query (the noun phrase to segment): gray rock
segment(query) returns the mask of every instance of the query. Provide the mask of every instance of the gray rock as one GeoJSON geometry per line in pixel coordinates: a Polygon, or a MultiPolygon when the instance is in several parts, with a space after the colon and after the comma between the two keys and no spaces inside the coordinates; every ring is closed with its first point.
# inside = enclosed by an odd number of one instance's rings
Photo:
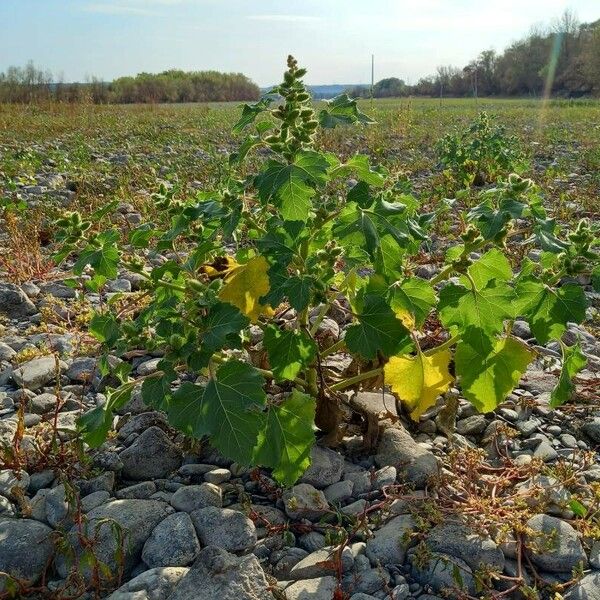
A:
{"type": "Polygon", "coordinates": [[[549,442],[542,440],[535,450],[532,457],[540,459],[545,462],[550,462],[558,458],[558,454],[549,442]]]}
{"type": "Polygon", "coordinates": [[[326,576],[318,578],[298,581],[289,586],[285,590],[286,600],[332,600],[335,591],[337,586],[337,581],[335,577],[331,576],[326,576]]]}
{"type": "Polygon", "coordinates": [[[345,479],[345,480],[337,482],[325,488],[323,492],[325,497],[329,503],[338,503],[351,497],[352,496],[354,484],[351,480],[345,479]]]}
{"type": "Polygon", "coordinates": [[[417,487],[424,487],[429,478],[437,476],[439,472],[438,462],[433,453],[425,449],[414,441],[412,437],[404,428],[398,427],[385,428],[381,436],[375,460],[378,466],[394,466],[400,474],[404,474],[407,481],[412,483],[417,487]]]}
{"type": "Polygon", "coordinates": [[[413,561],[412,568],[412,572],[414,579],[423,585],[431,586],[436,592],[445,594],[454,590],[465,591],[471,595],[475,594],[475,582],[470,567],[462,560],[445,554],[437,553],[431,553],[426,567],[421,564],[417,565],[417,561],[413,561]],[[456,581],[456,575],[460,575],[460,580],[456,581]]]}
{"type": "Polygon", "coordinates": [[[229,509],[223,509],[210,506],[193,511],[190,515],[199,538],[202,544],[208,546],[213,545],[232,552],[245,552],[253,548],[257,541],[256,531],[254,523],[241,512],[229,509]]]}
{"type": "Polygon", "coordinates": [[[206,482],[218,485],[227,481],[231,478],[231,470],[223,468],[218,468],[205,473],[204,478],[206,482]]]}
{"type": "Polygon", "coordinates": [[[150,568],[174,566],[187,566],[195,560],[200,550],[200,545],[190,516],[183,511],[169,516],[155,527],[143,548],[142,559],[150,568]]]}
{"type": "Polygon", "coordinates": [[[341,478],[344,465],[344,459],[340,454],[332,450],[318,446],[314,446],[311,450],[311,464],[300,479],[300,483],[306,483],[313,486],[318,489],[324,488],[339,481],[341,478]]]}
{"type": "Polygon", "coordinates": [[[366,499],[360,499],[345,506],[340,509],[341,512],[347,515],[357,515],[363,513],[367,507],[368,503],[366,499]]]}
{"type": "Polygon", "coordinates": [[[414,520],[410,515],[401,515],[392,519],[386,524],[375,532],[373,537],[367,540],[366,547],[366,554],[374,565],[398,565],[404,562],[407,549],[411,543],[410,534],[412,534],[416,527],[414,520]]]}
{"type": "MultiPolygon", "coordinates": [[[[39,580],[51,559],[54,552],[54,542],[52,538],[52,529],[40,522],[29,519],[6,519],[0,522],[0,572],[6,573],[10,576],[23,581],[27,585],[33,585],[39,580]]],[[[0,592],[5,589],[6,577],[0,576],[0,592]]]]}
{"type": "Polygon", "coordinates": [[[389,584],[390,576],[386,570],[382,569],[369,569],[356,573],[348,573],[343,579],[343,584],[354,591],[365,594],[374,594],[379,592],[389,584]]]}
{"type": "Polygon", "coordinates": [[[104,504],[110,500],[110,496],[109,492],[100,490],[87,495],[81,499],[81,507],[82,511],[86,513],[104,504]]]}
{"type": "Polygon", "coordinates": [[[69,503],[67,499],[67,493],[64,485],[60,484],[51,490],[46,496],[46,501],[45,505],[46,513],[46,520],[48,524],[55,528],[71,527],[72,522],[69,516],[69,503]]]}
{"type": "Polygon", "coordinates": [[[35,306],[21,289],[14,284],[1,282],[0,285],[0,312],[11,319],[21,319],[35,314],[37,310],[35,306]]]}
{"type": "MultiPolygon", "coordinates": [[[[0,496],[0,519],[15,517],[17,513],[16,507],[4,496],[0,496]]],[[[37,517],[33,516],[31,517],[35,519],[37,517]]]]}
{"type": "Polygon", "coordinates": [[[68,368],[66,372],[67,377],[73,381],[84,383],[90,383],[97,374],[97,359],[89,357],[81,357],[75,359],[68,368]]]}
{"type": "Polygon", "coordinates": [[[154,481],[146,481],[123,488],[119,490],[115,493],[115,497],[122,499],[128,498],[147,499],[157,492],[157,487],[154,481]]]}
{"type": "Polygon", "coordinates": [[[477,435],[483,433],[487,426],[487,421],[484,415],[476,414],[460,420],[456,424],[456,431],[462,435],[477,435]]]}
{"type": "MultiPolygon", "coordinates": [[[[289,579],[294,580],[309,579],[336,574],[336,564],[335,562],[337,549],[331,546],[327,546],[312,553],[300,560],[291,570],[289,575],[289,579]]],[[[342,563],[342,571],[346,572],[352,568],[354,561],[350,548],[344,548],[341,559],[342,563]]]]}
{"type": "Polygon", "coordinates": [[[158,370],[158,365],[163,358],[153,358],[142,363],[137,366],[137,371],[140,376],[146,376],[152,374],[158,370]]]}
{"type": "Polygon", "coordinates": [[[515,490],[518,495],[522,496],[529,507],[536,507],[548,503],[561,508],[566,508],[572,497],[571,493],[557,480],[552,477],[544,475],[537,475],[527,480],[516,485],[515,490]]]}
{"type": "Polygon", "coordinates": [[[600,443],[600,417],[595,417],[590,421],[586,422],[582,427],[582,431],[592,440],[597,443],[600,443]]]}
{"type": "Polygon", "coordinates": [[[589,560],[590,566],[595,569],[600,570],[600,540],[596,540],[593,544],[590,551],[589,556],[589,560]]]}
{"type": "Polygon", "coordinates": [[[210,483],[203,483],[199,485],[184,486],[175,491],[170,501],[172,506],[179,511],[184,511],[189,513],[195,510],[209,506],[222,508],[222,489],[215,485],[210,483]]]}
{"type": "Polygon", "coordinates": [[[437,553],[447,554],[461,559],[468,564],[472,571],[476,571],[483,565],[491,567],[498,572],[502,572],[504,568],[504,555],[491,538],[481,536],[466,526],[457,522],[448,521],[432,528],[427,535],[426,542],[430,550],[437,553]]]}
{"type": "Polygon", "coordinates": [[[565,600],[600,600],[600,572],[592,572],[584,577],[570,589],[565,596],[565,600]]]}
{"type": "Polygon", "coordinates": [[[391,596],[392,600],[405,600],[409,597],[410,593],[410,589],[408,583],[402,583],[393,588],[391,592],[391,596]]]}
{"type": "Polygon", "coordinates": [[[300,519],[304,518],[313,520],[318,519],[329,512],[329,505],[322,491],[318,490],[311,485],[304,483],[300,483],[283,492],[283,498],[286,514],[293,519],[300,519]]]}
{"type": "Polygon", "coordinates": [[[0,472],[0,494],[10,499],[18,499],[21,495],[28,487],[30,482],[30,478],[26,471],[14,471],[10,469],[5,469],[0,472]]]}
{"type": "Polygon", "coordinates": [[[163,430],[156,426],[152,426],[141,434],[131,445],[120,453],[120,458],[123,464],[123,476],[135,480],[142,480],[165,477],[181,466],[182,454],[178,447],[174,444],[163,430]]]}
{"type": "Polygon", "coordinates": [[[254,555],[237,557],[218,547],[209,546],[201,550],[197,559],[172,593],[166,600],[188,600],[200,597],[204,600],[273,600],[273,595],[269,590],[269,586],[259,562],[254,555]]]}
{"type": "Polygon", "coordinates": [[[137,414],[126,420],[125,424],[121,427],[119,424],[118,429],[117,438],[120,440],[125,440],[133,434],[140,434],[153,426],[158,426],[162,428],[168,428],[166,417],[163,413],[153,411],[148,411],[137,414]]]}
{"type": "MultiPolygon", "coordinates": [[[[139,561],[144,544],[156,526],[174,510],[166,503],[154,500],[123,499],[111,501],[92,510],[87,514],[88,520],[84,527],[84,532],[87,536],[96,538],[97,542],[94,551],[97,558],[108,565],[113,567],[113,575],[116,575],[117,566],[114,560],[115,553],[119,547],[119,540],[115,533],[115,527],[119,528],[123,536],[124,562],[123,561],[124,573],[128,574],[139,561]]],[[[75,556],[80,557],[83,551],[79,537],[78,525],[74,525],[68,535],[69,542],[72,546],[75,556]]],[[[60,554],[55,561],[56,569],[61,577],[66,577],[72,564],[72,558],[60,554]]],[[[91,575],[90,567],[82,567],[82,574],[88,580],[91,575]]]]}
{"type": "Polygon", "coordinates": [[[29,402],[28,407],[30,412],[36,414],[42,415],[52,411],[56,409],[58,398],[55,394],[47,393],[43,393],[36,396],[29,402]]]}
{"type": "MultiPolygon", "coordinates": [[[[33,359],[21,365],[13,371],[12,377],[17,386],[34,391],[38,390],[55,379],[57,374],[57,366],[55,358],[52,355],[33,359]]],[[[59,368],[64,369],[66,365],[60,361],[59,368]]]]}
{"type": "Polygon", "coordinates": [[[110,595],[106,600],[163,600],[169,596],[183,577],[188,573],[189,569],[184,567],[163,567],[161,568],[156,568],[145,571],[133,579],[126,583],[110,595]]]}
{"type": "Polygon", "coordinates": [[[0,341],[0,361],[10,361],[17,355],[16,351],[6,344],[0,341]]]}
{"type": "Polygon", "coordinates": [[[527,525],[533,532],[532,536],[527,539],[532,562],[541,569],[554,573],[563,573],[570,572],[575,567],[581,564],[587,567],[587,558],[578,535],[574,528],[566,522],[558,518],[543,514],[538,514],[528,520],[527,525]]]}

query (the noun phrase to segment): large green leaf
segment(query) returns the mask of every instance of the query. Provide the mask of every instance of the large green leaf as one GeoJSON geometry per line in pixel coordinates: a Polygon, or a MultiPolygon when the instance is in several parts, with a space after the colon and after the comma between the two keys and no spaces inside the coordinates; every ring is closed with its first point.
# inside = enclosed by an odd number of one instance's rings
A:
{"type": "Polygon", "coordinates": [[[513,275],[511,266],[505,255],[498,248],[493,248],[468,267],[468,272],[475,283],[478,290],[484,288],[490,281],[495,280],[506,282],[510,280],[513,275]]]}
{"type": "Polygon", "coordinates": [[[280,209],[281,215],[286,221],[307,221],[311,205],[311,199],[315,194],[315,187],[325,182],[329,164],[322,154],[312,151],[306,151],[298,154],[293,164],[282,163],[272,160],[267,163],[266,167],[255,180],[259,193],[260,198],[264,201],[271,201],[280,209]]]}
{"type": "Polygon", "coordinates": [[[390,357],[397,353],[402,346],[406,345],[408,339],[408,333],[402,322],[394,313],[392,309],[381,296],[373,294],[365,294],[363,308],[358,317],[359,323],[349,327],[346,334],[345,341],[348,348],[351,352],[359,354],[368,359],[374,359],[379,351],[390,357]]]}
{"type": "Polygon", "coordinates": [[[250,323],[249,319],[242,314],[238,308],[228,303],[219,302],[210,308],[204,324],[205,328],[201,338],[205,349],[213,352],[222,348],[226,345],[227,341],[230,336],[236,336],[245,327],[250,323]]]}
{"type": "Polygon", "coordinates": [[[210,433],[207,422],[204,418],[203,409],[203,400],[205,387],[188,382],[183,382],[177,390],[172,395],[168,402],[167,411],[169,422],[171,425],[191,437],[199,438],[210,433]]]}
{"type": "Polygon", "coordinates": [[[460,379],[461,389],[465,397],[481,412],[489,412],[495,409],[517,385],[522,375],[535,355],[525,344],[515,338],[510,337],[491,340],[477,336],[476,332],[469,331],[457,346],[455,357],[456,374],[460,379]]]}
{"type": "Polygon", "coordinates": [[[221,366],[217,371],[216,378],[210,380],[205,389],[201,400],[200,413],[203,419],[202,426],[210,433],[212,442],[224,455],[241,464],[249,464],[252,458],[253,450],[257,443],[257,437],[264,423],[264,418],[261,412],[266,402],[266,395],[263,389],[265,382],[263,377],[252,365],[236,360],[231,360],[221,366]]]}
{"type": "Polygon", "coordinates": [[[394,288],[391,303],[392,308],[402,319],[406,323],[406,317],[401,316],[409,314],[415,328],[421,328],[431,309],[436,304],[436,298],[435,293],[431,285],[426,281],[417,277],[412,277],[405,280],[398,286],[394,288]]]}
{"type": "Polygon", "coordinates": [[[584,291],[578,284],[568,284],[556,289],[536,281],[525,281],[517,286],[518,312],[527,319],[536,338],[542,345],[551,340],[559,340],[565,331],[568,322],[581,323],[585,318],[587,303],[584,291]]]}
{"type": "Polygon", "coordinates": [[[310,364],[316,355],[317,348],[313,340],[303,331],[282,330],[273,325],[268,325],[265,331],[264,344],[268,354],[270,365],[276,381],[294,380],[300,372],[310,364]]]}
{"type": "Polygon", "coordinates": [[[266,418],[266,427],[260,435],[254,458],[256,463],[273,468],[273,476],[282,484],[288,486],[294,484],[310,464],[310,451],[315,442],[314,425],[316,403],[315,399],[294,389],[292,394],[280,405],[269,408],[266,418]]]}
{"type": "Polygon", "coordinates": [[[456,333],[462,332],[473,326],[490,336],[494,336],[502,331],[505,320],[514,318],[515,314],[513,289],[504,283],[492,280],[482,289],[468,289],[462,285],[450,284],[445,286],[440,293],[438,308],[441,322],[456,333]]]}
{"type": "Polygon", "coordinates": [[[584,368],[587,363],[587,359],[581,350],[580,344],[578,343],[570,347],[562,344],[563,358],[563,362],[559,379],[557,386],[551,391],[551,407],[556,408],[571,399],[575,391],[575,385],[572,379],[584,368]]]}

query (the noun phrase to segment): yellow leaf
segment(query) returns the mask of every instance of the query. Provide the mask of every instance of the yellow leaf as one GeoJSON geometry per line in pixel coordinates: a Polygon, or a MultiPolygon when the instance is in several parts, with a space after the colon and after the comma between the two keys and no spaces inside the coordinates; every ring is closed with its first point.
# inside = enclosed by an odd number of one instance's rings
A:
{"type": "Polygon", "coordinates": [[[399,309],[395,311],[396,316],[410,332],[415,328],[415,319],[413,315],[406,309],[399,309]]]}
{"type": "Polygon", "coordinates": [[[269,266],[265,258],[261,256],[257,256],[233,270],[229,276],[225,279],[225,283],[219,294],[220,299],[237,307],[244,314],[250,318],[255,323],[262,314],[270,316],[274,313],[270,306],[261,304],[258,300],[268,293],[270,288],[268,273],[269,266]]]}
{"type": "Polygon", "coordinates": [[[202,265],[199,270],[202,273],[207,275],[209,279],[224,278],[234,270],[240,266],[234,258],[228,255],[226,256],[217,257],[213,262],[202,265]]]}
{"type": "Polygon", "coordinates": [[[385,377],[392,390],[407,406],[411,412],[411,418],[416,421],[426,410],[435,404],[437,397],[446,392],[453,381],[453,377],[449,373],[448,368],[451,358],[450,350],[443,350],[430,355],[425,355],[421,353],[414,357],[409,356],[395,357],[390,358],[384,369],[385,377]]]}

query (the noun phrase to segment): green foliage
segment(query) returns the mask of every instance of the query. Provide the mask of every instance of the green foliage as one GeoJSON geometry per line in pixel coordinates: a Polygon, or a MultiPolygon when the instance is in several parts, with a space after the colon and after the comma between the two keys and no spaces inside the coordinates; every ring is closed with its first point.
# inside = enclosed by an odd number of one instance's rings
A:
{"type": "Polygon", "coordinates": [[[506,135],[504,127],[494,123],[487,113],[481,112],[467,130],[444,136],[437,144],[438,155],[448,177],[460,186],[482,185],[494,181],[501,176],[506,176],[514,172],[521,173],[525,166],[525,158],[518,141],[515,137],[506,135]]]}
{"type": "MultiPolygon", "coordinates": [[[[401,180],[359,154],[344,160],[320,150],[316,137],[320,127],[363,125],[371,122],[346,95],[330,101],[316,117],[302,79],[305,73],[290,56],[283,82],[264,100],[245,106],[234,130],[247,136],[230,160],[225,178],[211,190],[183,200],[163,185],[154,198],[161,218],[128,232],[124,244],[111,229],[101,231],[102,211],[86,222],[76,213],[63,216],[57,225],[63,246],[57,258],[73,257],[75,275],[93,274],[89,285],[99,289],[123,267],[141,275],[148,298],[138,311],[119,314],[110,302],[92,317],[90,331],[110,353],[118,356],[135,349],[163,353],[158,372],[142,380],[142,399],[151,407],[165,411],[172,426],[194,438],[208,437],[221,452],[240,463],[267,466],[282,484],[293,484],[308,465],[310,450],[315,441],[315,415],[342,390],[384,377],[415,420],[455,383],[480,411],[492,411],[514,388],[535,354],[510,333],[515,318],[526,318],[540,343],[560,339],[568,323],[583,321],[587,302],[580,287],[563,279],[598,272],[597,233],[585,220],[568,232],[547,215],[539,189],[532,182],[513,173],[495,187],[481,192],[474,207],[464,216],[460,236],[447,251],[445,264],[430,281],[414,276],[437,218],[449,209],[445,203],[426,213],[401,180]],[[338,349],[351,355],[353,378],[331,380],[322,359],[338,349]],[[320,333],[320,323],[333,307],[345,312],[350,322],[339,341],[320,333]],[[539,262],[510,260],[504,248],[509,242],[521,244],[524,255],[533,248],[541,252],[539,262]],[[427,351],[420,348],[430,317],[446,331],[427,351]],[[156,251],[170,257],[158,266],[151,266],[146,258],[156,251]],[[249,158],[257,148],[268,154],[264,161],[249,158]],[[255,165],[246,176],[241,180],[236,169],[255,165]],[[358,181],[350,190],[346,184],[350,176],[358,181]]],[[[504,147],[505,138],[482,117],[465,138],[466,148],[474,136],[483,141],[484,150],[471,147],[490,177],[508,173],[517,157],[504,147]]],[[[80,423],[86,442],[98,446],[111,428],[113,411],[127,401],[134,384],[125,368],[117,372],[124,384],[109,395],[106,403],[83,416],[80,423]]],[[[572,379],[582,365],[577,347],[565,350],[564,370],[552,402],[565,402],[572,393],[572,379]]],[[[318,422],[329,433],[339,425],[318,422]]]]}

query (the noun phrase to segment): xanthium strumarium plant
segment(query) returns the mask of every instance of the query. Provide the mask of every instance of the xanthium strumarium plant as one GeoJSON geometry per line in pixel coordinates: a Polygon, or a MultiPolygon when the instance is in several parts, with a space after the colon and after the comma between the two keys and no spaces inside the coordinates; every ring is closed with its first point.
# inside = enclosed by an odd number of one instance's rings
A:
{"type": "MultiPolygon", "coordinates": [[[[417,198],[402,192],[403,185],[383,168],[372,166],[367,156],[356,155],[345,161],[319,150],[316,140],[320,128],[373,123],[346,94],[331,100],[316,114],[302,79],[305,73],[290,56],[283,82],[257,103],[245,105],[234,131],[239,134],[253,128],[230,159],[230,171],[221,188],[179,201],[173,190],[163,187],[154,197],[159,214],[168,217],[168,228],[148,222],[131,231],[124,245],[116,228],[99,229],[99,223],[115,206],[109,205],[85,220],[77,213],[66,214],[58,223],[62,244],[58,260],[74,257],[73,273],[78,276],[91,273],[84,285],[95,292],[122,267],[139,274],[146,281],[147,301],[137,312],[124,317],[114,309],[115,297],[93,316],[90,330],[113,357],[135,350],[163,353],[158,372],[144,378],[140,390],[146,405],[165,412],[171,425],[193,438],[206,438],[226,456],[242,464],[267,466],[284,486],[294,483],[308,466],[317,428],[327,434],[339,427],[341,390],[387,385],[416,420],[455,384],[480,412],[492,411],[511,392],[534,357],[534,351],[510,333],[515,318],[526,318],[540,345],[561,338],[569,322],[580,323],[585,318],[586,298],[581,286],[567,279],[591,272],[597,284],[600,277],[594,230],[583,220],[574,231],[563,230],[546,214],[540,193],[532,181],[514,174],[480,195],[480,202],[467,213],[461,235],[448,249],[444,266],[430,281],[415,276],[417,254],[425,247],[432,224],[448,207],[424,214],[417,198]],[[343,311],[349,323],[339,340],[318,337],[324,317],[332,310],[343,311]],[[523,260],[517,273],[503,251],[507,241],[542,250],[539,261],[523,260]],[[337,377],[322,364],[325,358],[340,351],[352,356],[351,377],[337,377]],[[238,166],[256,148],[267,149],[267,158],[254,176],[236,177],[238,166]],[[424,324],[434,317],[446,333],[434,347],[424,348],[424,324]],[[157,266],[149,267],[152,251],[170,257],[157,266]],[[250,352],[253,336],[261,339],[262,352],[250,352]],[[357,180],[349,190],[348,178],[357,180]]],[[[106,402],[85,414],[80,421],[83,438],[90,446],[100,446],[112,426],[113,412],[127,403],[137,382],[130,379],[130,364],[113,362],[113,372],[122,383],[108,394],[106,402]]],[[[573,394],[573,378],[585,363],[579,344],[568,347],[561,342],[564,360],[560,380],[551,397],[555,407],[573,394]]]]}

